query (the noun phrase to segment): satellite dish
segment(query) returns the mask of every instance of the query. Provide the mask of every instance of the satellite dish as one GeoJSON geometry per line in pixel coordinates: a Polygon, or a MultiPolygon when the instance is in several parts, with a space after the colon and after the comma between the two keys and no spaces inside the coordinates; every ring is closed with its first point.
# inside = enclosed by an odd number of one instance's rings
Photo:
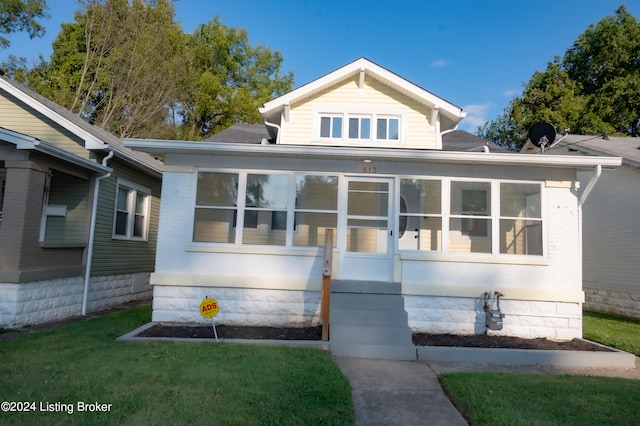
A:
{"type": "Polygon", "coordinates": [[[539,122],[532,126],[529,132],[529,138],[534,145],[543,149],[551,145],[555,141],[556,133],[555,127],[551,124],[546,122],[539,122]]]}

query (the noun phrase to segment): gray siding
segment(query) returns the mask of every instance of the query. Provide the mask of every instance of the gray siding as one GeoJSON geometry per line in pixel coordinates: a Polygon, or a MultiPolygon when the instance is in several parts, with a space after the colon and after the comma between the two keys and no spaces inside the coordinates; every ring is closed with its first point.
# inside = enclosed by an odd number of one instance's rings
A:
{"type": "Polygon", "coordinates": [[[96,220],[96,231],[94,244],[92,268],[92,275],[106,275],[141,272],[149,272],[154,271],[156,243],[157,239],[161,181],[147,175],[132,170],[117,160],[112,160],[108,165],[115,170],[110,177],[101,181],[100,186],[100,197],[96,220]],[[147,241],[129,241],[112,238],[113,229],[117,177],[151,189],[151,201],[149,217],[149,229],[147,241]]]}
{"type": "MultiPolygon", "coordinates": [[[[597,289],[636,294],[640,294],[640,263],[639,259],[640,245],[640,223],[638,219],[640,210],[640,170],[627,166],[623,166],[612,172],[606,170],[583,206],[583,275],[584,287],[597,289]]],[[[584,173],[581,178],[583,185],[592,173],[584,173]]]]}

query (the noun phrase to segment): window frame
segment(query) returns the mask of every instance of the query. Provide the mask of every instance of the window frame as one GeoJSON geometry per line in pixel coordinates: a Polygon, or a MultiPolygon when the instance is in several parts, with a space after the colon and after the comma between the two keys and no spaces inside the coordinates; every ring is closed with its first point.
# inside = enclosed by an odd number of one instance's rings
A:
{"type": "Polygon", "coordinates": [[[150,219],[151,191],[149,188],[142,186],[124,179],[118,178],[116,182],[115,191],[113,220],[112,231],[112,239],[119,240],[138,241],[147,242],[148,240],[150,219]],[[118,209],[118,202],[121,189],[127,190],[126,207],[126,213],[125,234],[117,233],[118,219],[118,214],[121,210],[118,209]],[[139,216],[136,208],[138,194],[143,194],[143,204],[142,211],[143,215],[142,228],[142,235],[138,236],[134,234],[136,223],[136,217],[139,216]]]}
{"type": "MultiPolygon", "coordinates": [[[[406,113],[397,110],[387,111],[388,110],[372,111],[367,107],[360,109],[356,109],[339,112],[328,112],[332,109],[316,111],[315,119],[314,138],[317,142],[330,141],[336,142],[339,141],[347,144],[378,143],[404,144],[404,132],[403,125],[406,113]],[[397,138],[390,138],[389,135],[390,128],[389,123],[392,120],[397,121],[397,138]],[[386,124],[385,136],[379,138],[377,125],[379,120],[384,120],[386,124]],[[369,120],[369,137],[362,137],[362,123],[363,119],[369,120]],[[351,120],[358,120],[358,133],[357,137],[351,137],[351,120]],[[334,136],[335,125],[334,121],[337,117],[341,119],[341,125],[340,136],[334,136]],[[329,136],[323,136],[323,120],[330,119],[329,132],[329,136]]],[[[336,107],[334,111],[340,109],[336,107]]]]}

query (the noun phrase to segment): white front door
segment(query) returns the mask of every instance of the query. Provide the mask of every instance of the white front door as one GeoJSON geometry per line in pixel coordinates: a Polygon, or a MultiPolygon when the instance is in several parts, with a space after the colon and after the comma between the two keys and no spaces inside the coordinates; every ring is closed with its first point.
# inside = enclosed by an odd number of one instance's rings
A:
{"type": "Polygon", "coordinates": [[[345,229],[341,243],[343,253],[340,270],[340,278],[354,280],[387,281],[392,280],[393,226],[393,180],[388,178],[347,177],[347,200],[346,213],[343,217],[343,229],[345,229]]]}

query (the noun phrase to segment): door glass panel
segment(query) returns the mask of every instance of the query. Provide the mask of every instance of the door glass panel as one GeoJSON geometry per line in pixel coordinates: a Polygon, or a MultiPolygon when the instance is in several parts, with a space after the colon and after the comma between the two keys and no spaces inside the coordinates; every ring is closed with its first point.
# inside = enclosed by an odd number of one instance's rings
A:
{"type": "Polygon", "coordinates": [[[348,219],[347,224],[347,251],[361,253],[386,253],[388,242],[388,220],[364,219],[348,219]]]}
{"type": "Polygon", "coordinates": [[[389,186],[388,182],[371,182],[351,181],[349,183],[348,206],[348,215],[363,216],[374,216],[378,217],[383,216],[388,216],[389,192],[389,186]]]}

